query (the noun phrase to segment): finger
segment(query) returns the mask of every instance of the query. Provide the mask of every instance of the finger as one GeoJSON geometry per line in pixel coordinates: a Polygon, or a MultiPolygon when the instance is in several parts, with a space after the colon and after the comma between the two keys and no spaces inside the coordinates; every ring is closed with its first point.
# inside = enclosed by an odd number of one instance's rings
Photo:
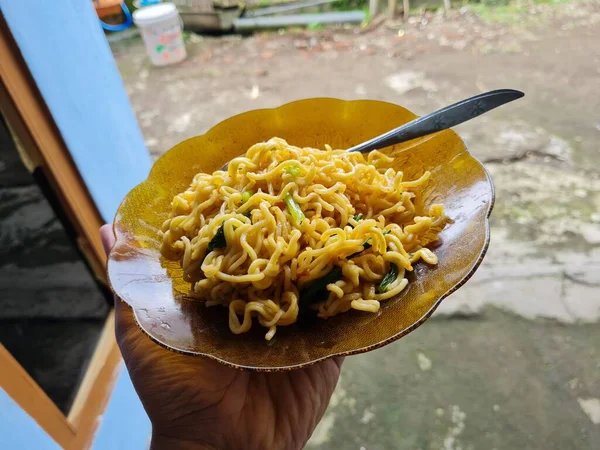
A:
{"type": "MultiPolygon", "coordinates": [[[[140,331],[135,323],[132,309],[118,298],[115,298],[114,306],[115,314],[115,332],[119,342],[123,336],[134,334],[140,331]]],[[[115,238],[112,227],[112,224],[105,224],[100,229],[101,240],[105,251],[108,255],[110,249],[114,246],[115,238]]]]}
{"type": "Polygon", "coordinates": [[[104,224],[100,229],[100,233],[101,239],[105,252],[108,254],[110,250],[113,246],[115,242],[115,237],[112,228],[112,224],[104,224]]]}

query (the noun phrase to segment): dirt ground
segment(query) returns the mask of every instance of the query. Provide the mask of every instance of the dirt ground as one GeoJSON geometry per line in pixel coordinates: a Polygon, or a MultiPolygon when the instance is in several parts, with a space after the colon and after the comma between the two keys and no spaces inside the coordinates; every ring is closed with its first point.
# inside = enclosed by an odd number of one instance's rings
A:
{"type": "Polygon", "coordinates": [[[202,133],[225,118],[252,109],[277,106],[296,99],[325,96],[348,99],[369,98],[401,104],[419,115],[484,90],[509,87],[525,91],[525,99],[456,128],[473,154],[487,164],[497,188],[497,202],[492,218],[492,244],[488,256],[473,280],[446,301],[429,322],[399,342],[372,353],[348,358],[333,402],[309,445],[311,449],[577,449],[600,449],[600,189],[600,44],[600,1],[586,1],[512,8],[509,12],[482,10],[479,16],[467,7],[449,14],[428,13],[410,18],[409,23],[387,21],[376,27],[259,33],[252,36],[188,37],[189,58],[180,65],[163,69],[151,68],[139,37],[111,43],[150,152],[156,157],[181,140],[202,133]]]}

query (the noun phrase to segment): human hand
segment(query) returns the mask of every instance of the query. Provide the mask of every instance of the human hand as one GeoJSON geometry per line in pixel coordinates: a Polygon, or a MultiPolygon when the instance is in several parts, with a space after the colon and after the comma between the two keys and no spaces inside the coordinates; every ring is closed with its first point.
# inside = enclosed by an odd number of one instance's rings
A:
{"type": "MultiPolygon", "coordinates": [[[[208,449],[219,450],[242,449],[301,449],[308,440],[324,413],[338,380],[343,358],[329,359],[300,370],[270,373],[239,371],[202,357],[185,355],[167,350],[150,339],[136,324],[132,309],[122,301],[115,299],[116,338],[134,386],[153,425],[152,449],[208,449]]],[[[110,224],[101,228],[102,242],[107,253],[114,243],[114,237],[110,224]]]]}

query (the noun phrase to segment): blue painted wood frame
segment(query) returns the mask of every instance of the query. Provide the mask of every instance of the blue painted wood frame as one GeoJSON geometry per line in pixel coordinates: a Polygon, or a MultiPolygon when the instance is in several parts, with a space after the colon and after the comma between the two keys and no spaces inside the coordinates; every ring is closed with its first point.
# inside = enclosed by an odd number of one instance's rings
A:
{"type": "MultiPolygon", "coordinates": [[[[119,204],[128,191],[145,179],[151,167],[151,161],[110,49],[100,25],[91,0],[0,0],[1,11],[49,110],[90,193],[102,216],[107,222],[112,220],[119,204]]],[[[147,449],[150,433],[150,423],[131,384],[127,371],[122,369],[92,447],[99,449],[111,448],[147,449]]],[[[0,448],[10,450],[19,448],[54,449],[58,447],[37,424],[0,388],[0,448]]]]}
{"type": "MultiPolygon", "coordinates": [[[[99,424],[91,448],[95,450],[145,450],[149,448],[151,436],[151,424],[135,391],[126,368],[122,363],[116,384],[104,414],[99,419],[99,424]]],[[[0,449],[5,450],[33,449],[38,450],[57,450],[61,447],[0,387],[0,449]]]]}
{"type": "Polygon", "coordinates": [[[26,413],[20,407],[4,390],[0,388],[0,448],[7,450],[27,449],[46,450],[59,450],[60,446],[26,413]]]}
{"type": "Polygon", "coordinates": [[[145,179],[151,167],[151,159],[145,144],[108,43],[102,30],[91,0],[64,0],[56,1],[34,0],[0,0],[2,13],[83,179],[104,220],[112,221],[121,199],[136,185],[145,179]]]}

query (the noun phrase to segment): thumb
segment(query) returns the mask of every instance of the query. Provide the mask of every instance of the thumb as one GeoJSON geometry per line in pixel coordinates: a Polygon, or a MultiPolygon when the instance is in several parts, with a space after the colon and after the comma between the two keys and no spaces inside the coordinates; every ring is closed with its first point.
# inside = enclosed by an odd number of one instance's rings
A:
{"type": "MultiPolygon", "coordinates": [[[[120,343],[121,337],[128,333],[136,334],[139,330],[135,323],[132,310],[126,305],[119,298],[115,296],[114,306],[115,312],[115,326],[117,338],[120,343]]],[[[112,228],[112,224],[105,224],[100,229],[100,236],[105,251],[108,255],[115,243],[115,236],[112,228]]]]}
{"type": "Polygon", "coordinates": [[[112,224],[104,224],[100,229],[100,233],[101,239],[105,252],[108,254],[110,250],[113,246],[115,242],[115,238],[114,234],[112,230],[112,224]]]}

